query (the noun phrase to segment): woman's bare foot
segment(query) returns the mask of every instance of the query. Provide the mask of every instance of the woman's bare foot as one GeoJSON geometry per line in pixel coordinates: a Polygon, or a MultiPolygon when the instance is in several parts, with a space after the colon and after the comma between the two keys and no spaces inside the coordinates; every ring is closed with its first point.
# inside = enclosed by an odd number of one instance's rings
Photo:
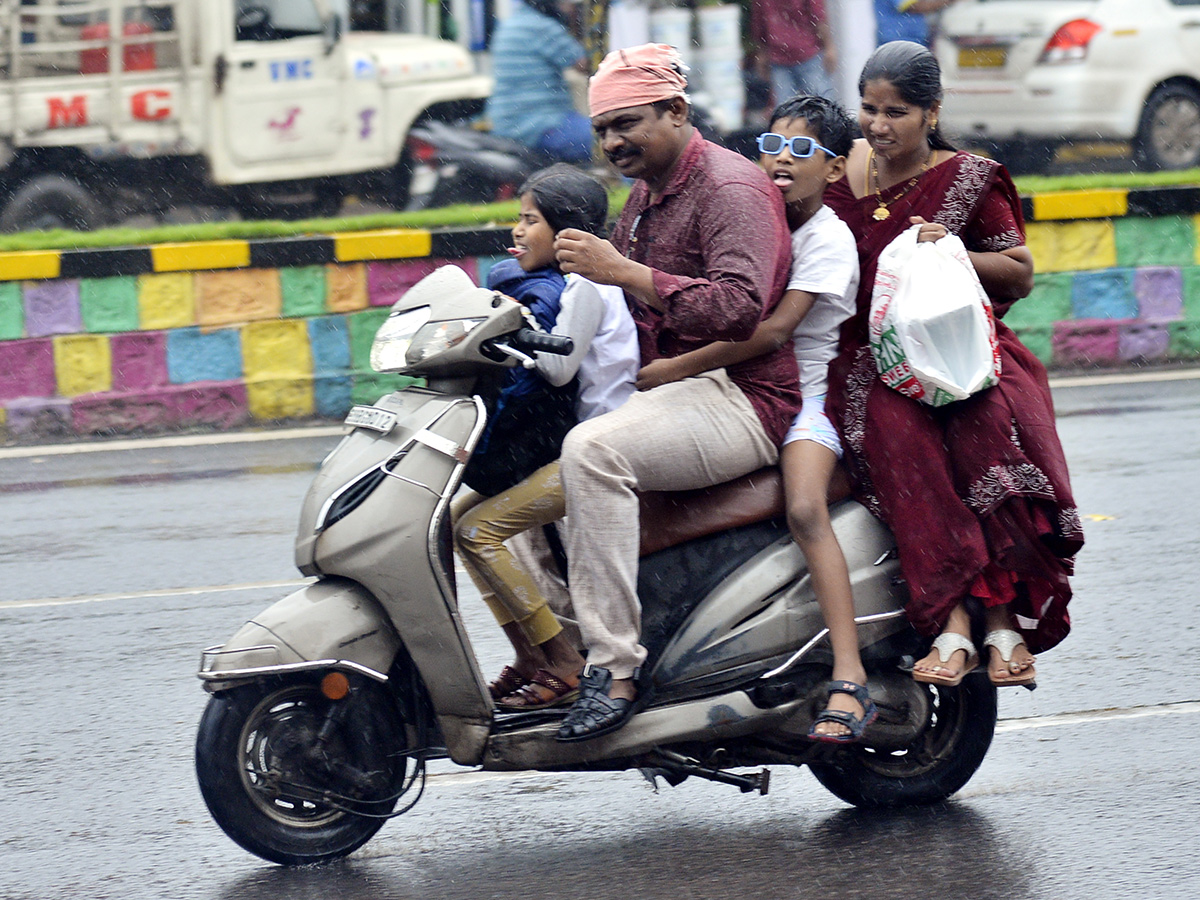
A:
{"type": "Polygon", "coordinates": [[[516,655],[513,663],[503,668],[499,676],[489,684],[489,690],[494,700],[509,696],[531,681],[540,669],[546,668],[547,662],[545,655],[537,645],[530,644],[518,623],[512,622],[502,627],[514,649],[516,655]]]}
{"type": "Polygon", "coordinates": [[[990,607],[985,610],[985,621],[987,632],[984,643],[989,652],[988,663],[988,675],[992,683],[997,685],[1014,684],[1029,684],[1036,676],[1034,669],[1035,658],[1026,645],[1022,636],[1017,632],[1008,605],[990,607]]]}
{"type": "Polygon", "coordinates": [[[990,680],[997,684],[1010,680],[1027,672],[1037,660],[1028,650],[1023,643],[1015,648],[1012,660],[1006,663],[995,647],[990,647],[988,671],[990,680]]]}
{"type": "MultiPolygon", "coordinates": [[[[972,665],[971,653],[965,645],[952,650],[947,658],[943,658],[946,649],[961,642],[955,641],[943,641],[943,647],[937,646],[937,641],[931,652],[913,665],[913,674],[941,682],[956,682],[972,665]]],[[[952,610],[941,635],[955,635],[970,643],[970,619],[964,607],[960,604],[952,610]]]]}

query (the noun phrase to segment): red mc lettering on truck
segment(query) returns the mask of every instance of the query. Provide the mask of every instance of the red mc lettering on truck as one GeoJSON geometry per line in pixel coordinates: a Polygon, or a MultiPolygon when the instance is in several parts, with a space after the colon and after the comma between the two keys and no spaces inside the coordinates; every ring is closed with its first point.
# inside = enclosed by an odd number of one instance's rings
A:
{"type": "Polygon", "coordinates": [[[170,101],[172,92],[164,89],[149,89],[134,94],[131,98],[131,111],[134,119],[145,121],[151,121],[162,120],[170,117],[173,111],[170,101]]]}
{"type": "Polygon", "coordinates": [[[52,129],[64,127],[82,127],[88,123],[87,95],[77,95],[67,100],[61,97],[48,97],[48,128],[52,129]]]}

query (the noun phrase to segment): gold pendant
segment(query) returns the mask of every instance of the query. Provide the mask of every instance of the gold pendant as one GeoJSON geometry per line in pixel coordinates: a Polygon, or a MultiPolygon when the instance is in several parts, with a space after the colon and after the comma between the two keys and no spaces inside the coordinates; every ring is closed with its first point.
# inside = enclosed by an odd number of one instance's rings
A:
{"type": "Polygon", "coordinates": [[[889,218],[890,214],[889,210],[885,206],[881,204],[873,212],[872,216],[875,221],[883,221],[889,218]]]}

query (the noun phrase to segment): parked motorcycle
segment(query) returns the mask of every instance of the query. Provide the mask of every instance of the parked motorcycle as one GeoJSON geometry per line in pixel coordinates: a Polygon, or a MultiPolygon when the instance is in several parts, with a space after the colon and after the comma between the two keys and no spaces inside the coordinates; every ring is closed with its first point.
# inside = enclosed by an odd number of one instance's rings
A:
{"type": "Polygon", "coordinates": [[[983,762],[997,716],[995,688],[977,672],[952,689],[916,683],[903,668],[926,647],[903,616],[904,590],[891,534],[858,503],[840,498],[830,512],[851,572],[862,651],[879,716],[859,745],[812,743],[805,736],[825,701],[832,657],[803,556],[787,533],[777,471],[767,470],[710,490],[643,497],[643,550],[638,585],[648,657],[638,686],[645,705],[621,730],[592,740],[563,744],[554,739],[565,709],[507,712],[493,704],[459,612],[448,509],[487,418],[475,381],[508,365],[533,365],[532,352],[569,353],[570,340],[530,330],[517,302],[473,284],[463,270],[447,266],[426,277],[396,303],[371,348],[372,367],[427,379],[348,413],[349,432],[324,461],[303,504],[294,555],[300,571],[316,579],[256,616],[223,645],[203,651],[198,675],[211,695],[199,726],[195,760],[201,792],[216,822],[238,845],[281,864],[314,864],[346,856],[371,838],[388,818],[410,809],[422,793],[427,760],[441,758],[491,771],[636,769],[674,785],[692,775],[765,795],[770,771],[737,771],[769,764],[808,765],[821,784],[855,806],[890,806],[938,802],[961,788],[983,762]]]}
{"type": "MultiPolygon", "coordinates": [[[[416,210],[459,204],[476,204],[507,200],[516,197],[520,186],[536,171],[559,161],[518,141],[493,134],[469,120],[454,121],[424,120],[411,127],[406,144],[406,163],[411,169],[406,208],[416,210]]],[[[703,105],[692,104],[692,122],[705,138],[758,159],[755,140],[759,131],[746,129],[726,135],[721,135],[703,105]]]]}
{"type": "Polygon", "coordinates": [[[413,168],[410,184],[408,208],[414,210],[466,203],[475,204],[514,199],[519,188],[530,175],[554,162],[550,157],[515,140],[498,136],[476,127],[469,122],[448,122],[427,119],[411,128],[406,143],[406,154],[413,168]]]}

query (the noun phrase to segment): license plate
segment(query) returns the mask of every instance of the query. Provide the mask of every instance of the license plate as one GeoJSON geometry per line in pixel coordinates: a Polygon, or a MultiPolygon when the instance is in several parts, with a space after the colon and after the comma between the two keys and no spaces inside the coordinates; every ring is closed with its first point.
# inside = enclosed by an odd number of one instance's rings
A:
{"type": "Polygon", "coordinates": [[[1003,46],[960,47],[958,55],[958,64],[960,68],[986,69],[991,68],[1002,68],[1006,65],[1007,57],[1007,48],[1003,46]]]}
{"type": "Polygon", "coordinates": [[[355,406],[350,411],[345,420],[346,425],[357,428],[364,428],[386,434],[390,432],[396,423],[396,414],[390,411],[370,406],[355,406]]]}

